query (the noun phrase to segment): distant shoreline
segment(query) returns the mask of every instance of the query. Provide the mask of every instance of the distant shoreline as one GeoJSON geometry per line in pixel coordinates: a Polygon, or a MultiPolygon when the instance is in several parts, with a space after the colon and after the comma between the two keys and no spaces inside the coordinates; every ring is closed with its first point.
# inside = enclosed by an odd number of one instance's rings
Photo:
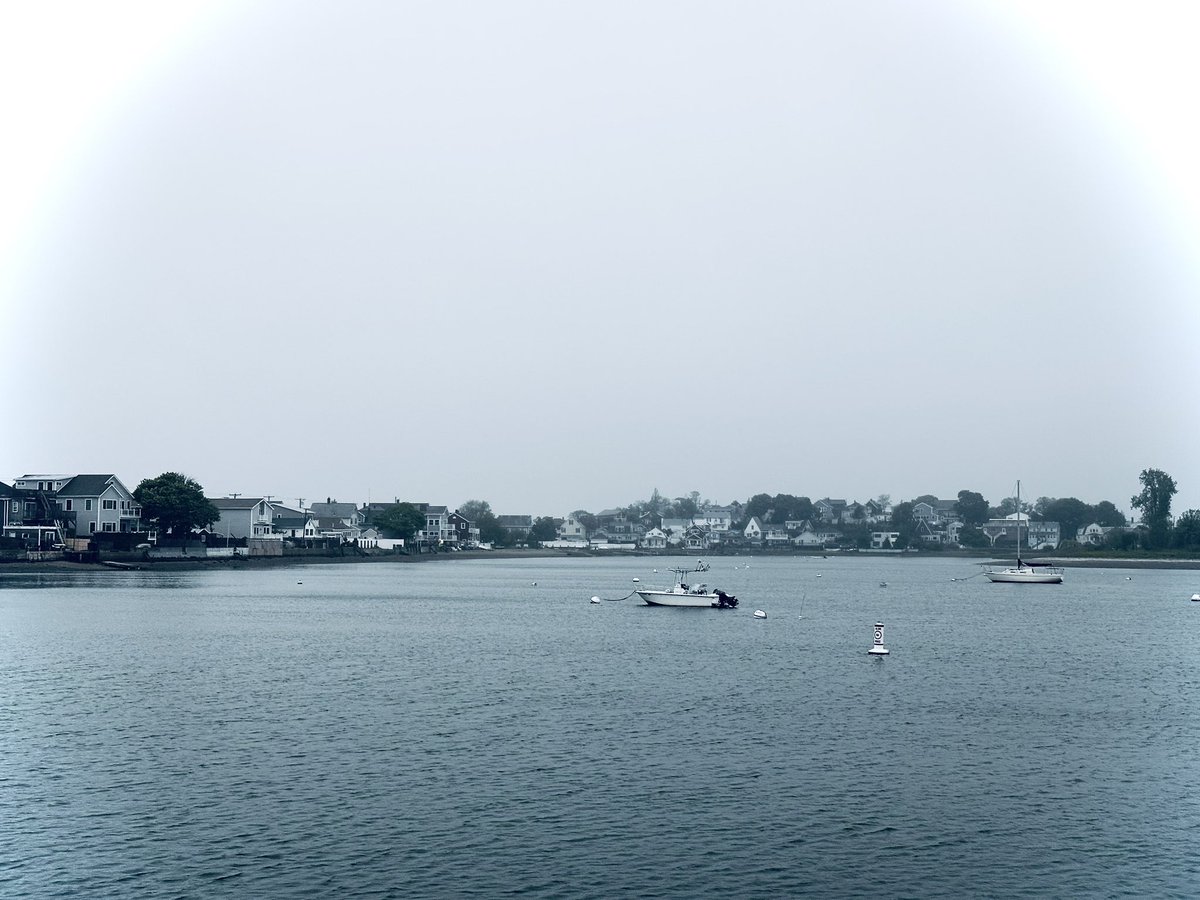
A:
{"type": "MultiPolygon", "coordinates": [[[[492,551],[463,551],[419,554],[319,556],[295,556],[126,560],[132,569],[115,568],[98,563],[82,563],[63,560],[0,562],[0,574],[32,574],[54,572],[190,571],[286,568],[316,565],[345,565],[391,563],[410,564],[452,560],[523,559],[579,559],[632,558],[661,559],[694,554],[594,551],[553,549],[501,549],[492,551]]],[[[989,555],[929,552],[883,553],[851,551],[784,553],[761,551],[757,553],[727,554],[707,554],[708,557],[738,556],[768,558],[836,558],[841,556],[888,559],[952,558],[979,565],[1003,565],[1012,563],[1012,558],[997,559],[989,555]]],[[[1104,568],[1200,570],[1200,559],[1179,559],[1036,556],[1028,560],[1070,568],[1104,568]]]]}

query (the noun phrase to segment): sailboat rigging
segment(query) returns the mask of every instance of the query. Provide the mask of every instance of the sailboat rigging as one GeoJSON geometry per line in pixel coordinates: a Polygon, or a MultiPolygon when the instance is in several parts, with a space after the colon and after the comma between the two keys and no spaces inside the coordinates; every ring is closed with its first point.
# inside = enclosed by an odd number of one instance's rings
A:
{"type": "Polygon", "coordinates": [[[1016,566],[1000,568],[990,566],[983,569],[983,573],[991,582],[1000,583],[1058,584],[1063,582],[1064,568],[1045,564],[1027,562],[1021,559],[1021,520],[1020,483],[1018,480],[1016,490],[1016,566]]]}

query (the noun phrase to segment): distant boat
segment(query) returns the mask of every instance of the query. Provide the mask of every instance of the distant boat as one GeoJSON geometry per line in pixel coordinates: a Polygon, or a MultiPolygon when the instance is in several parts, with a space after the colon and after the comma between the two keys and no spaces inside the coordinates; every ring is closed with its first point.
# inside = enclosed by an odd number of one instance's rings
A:
{"type": "Polygon", "coordinates": [[[671,568],[676,577],[675,583],[669,590],[636,590],[637,595],[648,605],[693,608],[735,608],[738,603],[738,598],[719,590],[710,590],[706,584],[689,583],[689,576],[708,571],[709,565],[699,560],[695,568],[671,568]]]}
{"type": "Polygon", "coordinates": [[[1016,492],[1016,538],[1017,556],[1015,566],[999,568],[989,566],[983,570],[983,574],[993,583],[1057,584],[1062,583],[1064,579],[1064,572],[1063,568],[1046,564],[1025,562],[1020,558],[1021,542],[1020,482],[1018,480],[1016,492]]]}
{"type": "Polygon", "coordinates": [[[1190,599],[1194,602],[1200,602],[1200,593],[1194,593],[1190,599]]]}

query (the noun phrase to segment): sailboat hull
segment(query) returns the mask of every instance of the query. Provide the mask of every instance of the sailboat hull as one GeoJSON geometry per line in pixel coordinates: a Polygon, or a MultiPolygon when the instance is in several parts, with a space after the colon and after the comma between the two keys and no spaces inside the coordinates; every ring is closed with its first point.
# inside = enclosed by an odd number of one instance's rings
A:
{"type": "Polygon", "coordinates": [[[1033,568],[1021,566],[996,570],[984,570],[984,574],[991,582],[998,583],[1055,584],[1063,584],[1063,569],[1056,567],[1041,567],[1033,568]]]}

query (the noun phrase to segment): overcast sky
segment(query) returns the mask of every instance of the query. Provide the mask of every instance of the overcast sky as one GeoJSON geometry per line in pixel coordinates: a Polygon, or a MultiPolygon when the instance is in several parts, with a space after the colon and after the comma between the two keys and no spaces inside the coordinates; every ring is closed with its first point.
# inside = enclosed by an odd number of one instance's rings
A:
{"type": "Polygon", "coordinates": [[[910,2],[138,2],[7,4],[0,27],[0,98],[7,136],[0,146],[0,294],[3,312],[0,480],[34,472],[116,472],[128,486],[171,469],[196,477],[213,497],[233,492],[294,500],[489,500],[497,513],[560,514],[695,490],[717,502],[776,492],[861,499],[979,491],[995,504],[1021,480],[1023,495],[1110,499],[1127,512],[1142,468],[1164,468],[1180,485],[1173,511],[1200,506],[1200,302],[1200,143],[1194,101],[1200,66],[1190,42],[1200,21],[1192,3],[910,2]]]}

